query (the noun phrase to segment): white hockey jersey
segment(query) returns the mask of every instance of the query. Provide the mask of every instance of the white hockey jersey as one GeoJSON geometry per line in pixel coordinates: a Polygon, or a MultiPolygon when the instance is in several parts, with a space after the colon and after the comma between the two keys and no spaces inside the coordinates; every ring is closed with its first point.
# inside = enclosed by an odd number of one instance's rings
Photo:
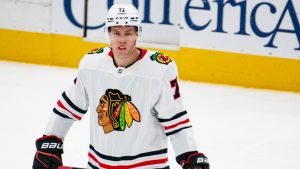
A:
{"type": "Polygon", "coordinates": [[[111,49],[107,47],[94,50],[84,56],[80,63],[77,77],[71,87],[64,92],[54,108],[49,120],[47,128],[45,132],[46,135],[55,135],[59,137],[64,138],[73,122],[81,119],[86,113],[89,108],[90,116],[90,146],[88,154],[89,161],[88,168],[153,168],[168,168],[167,138],[170,137],[176,156],[189,151],[197,151],[196,145],[193,137],[191,125],[185,109],[181,100],[178,83],[178,73],[176,65],[169,57],[159,52],[140,49],[141,53],[139,58],[136,62],[125,68],[116,66],[111,49]]]}

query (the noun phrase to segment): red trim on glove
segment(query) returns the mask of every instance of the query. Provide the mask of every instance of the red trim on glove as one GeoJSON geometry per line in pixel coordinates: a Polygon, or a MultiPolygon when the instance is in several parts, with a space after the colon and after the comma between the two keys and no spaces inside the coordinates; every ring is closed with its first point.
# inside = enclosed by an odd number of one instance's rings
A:
{"type": "Polygon", "coordinates": [[[46,167],[48,166],[42,162],[38,157],[39,154],[41,154],[55,158],[59,161],[62,162],[62,159],[57,156],[53,154],[40,151],[37,151],[36,154],[36,159],[42,164],[46,167]]]}
{"type": "Polygon", "coordinates": [[[58,142],[62,142],[62,139],[54,135],[48,135],[50,136],[46,135],[42,137],[41,137],[36,140],[37,141],[43,140],[49,138],[56,138],[58,142]]]}
{"type": "MultiPolygon", "coordinates": [[[[184,160],[180,161],[180,163],[181,167],[183,163],[188,164],[190,163],[190,159],[193,157],[198,155],[201,154],[203,155],[203,153],[202,153],[196,152],[198,153],[194,153],[188,156],[188,161],[184,160]]],[[[202,169],[201,166],[200,169],[202,169]]],[[[189,167],[189,169],[190,169],[190,168],[189,167]]]]}

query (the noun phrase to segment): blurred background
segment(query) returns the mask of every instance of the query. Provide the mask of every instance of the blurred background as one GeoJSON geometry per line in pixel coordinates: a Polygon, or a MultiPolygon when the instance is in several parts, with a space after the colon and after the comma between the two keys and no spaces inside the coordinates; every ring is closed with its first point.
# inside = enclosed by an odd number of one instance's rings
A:
{"type": "Polygon", "coordinates": [[[115,3],[131,3],[137,7],[142,18],[143,32],[138,44],[139,47],[153,49],[161,51],[173,58],[178,65],[181,79],[187,80],[234,85],[255,88],[272,89],[285,91],[300,92],[300,34],[299,17],[300,1],[292,0],[284,0],[280,1],[272,0],[210,0],[89,0],[0,0],[0,59],[41,64],[73,67],[77,67],[79,61],[83,55],[92,49],[107,46],[103,32],[106,14],[109,8],[115,3]]]}
{"type": "MultiPolygon", "coordinates": [[[[191,114],[199,146],[207,152],[215,168],[253,168],[254,161],[259,161],[255,168],[295,168],[299,167],[300,147],[295,143],[300,141],[299,131],[300,90],[300,1],[292,0],[137,0],[0,0],[0,80],[1,86],[0,111],[4,118],[1,119],[1,131],[4,135],[1,145],[0,159],[5,159],[4,168],[29,168],[35,150],[34,141],[43,132],[48,115],[60,94],[75,76],[77,66],[84,54],[95,48],[107,46],[103,31],[107,11],[114,3],[131,3],[137,7],[142,18],[143,33],[138,42],[138,47],[160,51],[168,55],[177,63],[182,84],[182,92],[186,99],[185,103],[191,114]],[[18,151],[10,151],[13,146],[19,148],[22,155],[27,156],[20,163],[16,163],[21,157],[15,155],[18,151]]],[[[65,147],[69,153],[65,153],[66,164],[84,166],[87,152],[74,157],[82,148],[77,141],[70,141],[73,147],[65,147]]],[[[88,143],[88,134],[86,140],[81,140],[82,135],[76,135],[76,131],[81,133],[89,127],[75,129],[70,132],[69,140],[79,140],[88,143]]],[[[173,160],[172,166],[177,166],[173,160]]]]}

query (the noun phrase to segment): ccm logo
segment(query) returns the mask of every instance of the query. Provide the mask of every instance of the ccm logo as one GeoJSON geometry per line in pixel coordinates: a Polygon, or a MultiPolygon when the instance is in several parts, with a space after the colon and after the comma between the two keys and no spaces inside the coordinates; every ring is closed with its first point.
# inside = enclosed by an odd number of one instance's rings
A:
{"type": "Polygon", "coordinates": [[[43,149],[49,149],[47,148],[52,149],[62,149],[63,148],[61,143],[43,143],[41,147],[43,149]]]}

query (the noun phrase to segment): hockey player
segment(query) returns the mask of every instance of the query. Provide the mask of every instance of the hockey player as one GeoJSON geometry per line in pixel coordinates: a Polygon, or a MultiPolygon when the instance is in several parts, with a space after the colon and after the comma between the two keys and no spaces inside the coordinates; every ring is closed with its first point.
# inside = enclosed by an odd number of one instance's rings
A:
{"type": "Polygon", "coordinates": [[[136,42],[142,31],[140,18],[137,10],[132,4],[115,4],[108,12],[105,31],[110,41],[110,46],[94,50],[85,55],[80,63],[77,76],[70,88],[64,92],[51,113],[44,136],[36,140],[37,151],[34,158],[33,168],[48,168],[55,169],[62,164],[63,140],[74,121],[80,120],[86,113],[89,108],[90,116],[90,143],[88,155],[88,168],[106,168],[110,169],[135,168],[169,168],[167,149],[168,145],[167,138],[169,137],[175,152],[177,162],[185,169],[209,169],[209,165],[205,155],[197,151],[192,132],[192,127],[182,102],[178,84],[178,74],[175,62],[162,53],[139,48],[136,47],[136,42]]]}

